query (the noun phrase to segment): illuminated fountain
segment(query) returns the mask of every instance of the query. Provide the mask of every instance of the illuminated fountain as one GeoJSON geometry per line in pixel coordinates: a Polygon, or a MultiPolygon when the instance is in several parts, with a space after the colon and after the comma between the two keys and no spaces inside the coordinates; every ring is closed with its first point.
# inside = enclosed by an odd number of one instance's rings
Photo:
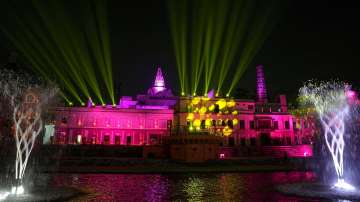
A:
{"type": "Polygon", "coordinates": [[[312,83],[310,82],[300,89],[300,101],[306,104],[312,104],[315,108],[322,126],[325,142],[329,152],[330,152],[337,177],[337,181],[331,186],[319,184],[294,184],[286,185],[289,187],[282,186],[278,187],[279,191],[292,194],[305,196],[329,198],[356,199],[356,200],[360,199],[360,194],[355,187],[345,181],[344,164],[344,151],[346,144],[344,140],[344,136],[346,132],[346,119],[350,114],[353,101],[356,99],[355,92],[351,90],[349,85],[339,82],[330,82],[312,83]]]}
{"type": "Polygon", "coordinates": [[[0,190],[0,200],[15,201],[43,201],[58,200],[62,197],[75,195],[79,191],[68,188],[54,188],[47,185],[44,189],[44,184],[40,184],[40,186],[34,185],[26,187],[24,185],[26,180],[30,181],[34,180],[26,176],[31,155],[36,142],[37,137],[41,134],[45,124],[44,118],[48,115],[49,108],[53,102],[59,90],[56,86],[50,83],[42,84],[33,84],[37,81],[30,76],[24,73],[20,74],[12,70],[0,69],[0,99],[1,117],[11,121],[12,125],[13,136],[15,140],[15,146],[16,154],[14,170],[15,179],[10,190],[0,190]]]}
{"type": "Polygon", "coordinates": [[[344,160],[343,156],[345,144],[344,138],[345,130],[345,121],[346,117],[349,113],[349,99],[348,92],[350,92],[350,88],[348,85],[340,83],[334,83],[326,82],[318,85],[310,83],[300,89],[300,93],[304,100],[305,101],[314,104],[317,113],[318,113],[321,124],[323,128],[326,145],[331,154],[338,179],[338,181],[334,184],[334,188],[349,190],[356,190],[353,186],[345,182],[344,177],[344,160]]]}

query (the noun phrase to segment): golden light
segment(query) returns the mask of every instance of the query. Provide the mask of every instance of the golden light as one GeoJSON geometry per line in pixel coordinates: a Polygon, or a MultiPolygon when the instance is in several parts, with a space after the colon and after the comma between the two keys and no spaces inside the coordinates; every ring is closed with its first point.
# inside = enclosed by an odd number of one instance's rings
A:
{"type": "Polygon", "coordinates": [[[196,105],[200,102],[200,98],[198,97],[194,97],[191,102],[192,105],[196,105]]]}
{"type": "Polygon", "coordinates": [[[198,127],[201,125],[201,121],[199,119],[195,119],[193,123],[193,126],[198,127]]]}
{"type": "Polygon", "coordinates": [[[193,131],[194,127],[193,129],[193,126],[190,126],[189,129],[189,131],[193,131]]]}
{"type": "Polygon", "coordinates": [[[210,127],[212,122],[212,120],[210,119],[206,119],[205,121],[205,125],[206,127],[210,127]]]}
{"type": "Polygon", "coordinates": [[[208,109],[204,106],[200,108],[199,113],[201,114],[205,114],[207,110],[208,109]]]}
{"type": "Polygon", "coordinates": [[[238,124],[238,120],[236,118],[234,119],[233,119],[232,123],[233,121],[233,125],[237,125],[238,124]]]}
{"type": "Polygon", "coordinates": [[[233,115],[237,115],[238,114],[238,110],[237,112],[236,110],[232,112],[233,115]]]}
{"type": "Polygon", "coordinates": [[[216,102],[216,103],[219,107],[220,110],[226,107],[226,103],[225,99],[221,99],[216,102]]]}
{"type": "Polygon", "coordinates": [[[215,105],[213,104],[211,105],[210,105],[208,109],[210,110],[208,111],[213,111],[215,109],[215,105]]]}
{"type": "Polygon", "coordinates": [[[224,136],[230,136],[232,133],[232,129],[227,126],[223,128],[223,132],[222,130],[224,136]]]}
{"type": "Polygon", "coordinates": [[[202,98],[203,101],[207,101],[211,99],[208,97],[207,96],[207,95],[203,97],[202,98]]]}
{"type": "Polygon", "coordinates": [[[230,107],[234,107],[236,103],[235,104],[234,100],[231,100],[226,103],[227,107],[232,108],[230,107]]]}
{"type": "Polygon", "coordinates": [[[193,120],[194,118],[194,114],[192,113],[190,113],[188,114],[186,119],[189,120],[193,120]]]}

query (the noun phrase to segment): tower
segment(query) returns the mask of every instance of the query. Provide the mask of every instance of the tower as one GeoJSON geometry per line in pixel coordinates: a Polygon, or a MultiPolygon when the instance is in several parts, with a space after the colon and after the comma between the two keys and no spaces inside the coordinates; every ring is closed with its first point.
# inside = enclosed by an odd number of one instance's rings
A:
{"type": "Polygon", "coordinates": [[[267,103],[267,92],[265,83],[264,68],[262,65],[258,65],[256,68],[256,75],[257,79],[256,83],[257,97],[257,102],[267,103]]]}
{"type": "Polygon", "coordinates": [[[148,94],[152,95],[156,95],[158,93],[166,90],[164,78],[161,70],[161,66],[159,66],[161,65],[157,66],[157,70],[156,75],[154,82],[153,87],[148,90],[148,94]]]}
{"type": "Polygon", "coordinates": [[[165,89],[165,83],[162,73],[161,68],[162,67],[158,66],[156,75],[154,83],[154,88],[155,88],[159,91],[161,91],[165,89]]]}

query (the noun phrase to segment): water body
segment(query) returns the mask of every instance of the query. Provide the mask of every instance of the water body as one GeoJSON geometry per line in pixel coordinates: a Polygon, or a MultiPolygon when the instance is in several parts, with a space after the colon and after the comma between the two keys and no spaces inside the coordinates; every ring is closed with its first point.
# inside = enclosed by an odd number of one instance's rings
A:
{"type": "Polygon", "coordinates": [[[160,201],[212,201],[217,202],[228,201],[251,202],[270,202],[274,201],[285,202],[297,202],[308,201],[315,202],[328,200],[313,199],[288,196],[283,195],[275,191],[276,185],[293,182],[312,182],[316,180],[315,176],[313,172],[271,172],[267,173],[225,173],[183,174],[57,174],[50,177],[48,183],[57,186],[74,186],[86,190],[92,194],[72,200],[75,201],[149,201],[153,202],[160,201]]]}

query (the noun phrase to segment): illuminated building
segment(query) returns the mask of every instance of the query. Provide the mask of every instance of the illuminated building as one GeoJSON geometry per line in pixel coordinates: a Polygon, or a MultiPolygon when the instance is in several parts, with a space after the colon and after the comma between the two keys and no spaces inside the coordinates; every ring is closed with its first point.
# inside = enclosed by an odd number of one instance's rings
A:
{"type": "Polygon", "coordinates": [[[147,95],[138,95],[135,101],[131,96],[123,96],[117,105],[93,106],[91,102],[87,107],[65,107],[56,109],[56,125],[55,142],[59,144],[79,144],[132,145],[142,145],[161,144],[163,136],[169,135],[169,128],[172,124],[174,117],[174,111],[173,107],[176,102],[176,98],[172,95],[171,91],[166,89],[164,80],[160,67],[158,69],[153,87],[149,89],[147,95]]]}
{"type": "MultiPolygon", "coordinates": [[[[90,103],[87,107],[70,107],[58,108],[56,112],[56,132],[53,142],[60,144],[87,144],[132,145],[146,145],[161,144],[166,136],[173,134],[179,134],[184,135],[202,133],[223,137],[223,146],[258,149],[264,146],[288,146],[301,145],[310,141],[303,141],[305,137],[313,135],[314,131],[309,129],[305,130],[307,122],[288,112],[285,95],[280,95],[278,103],[271,103],[267,101],[266,90],[262,88],[258,102],[253,100],[198,96],[191,97],[187,96],[175,96],[166,87],[162,71],[158,67],[153,87],[152,86],[145,95],[137,95],[136,99],[126,96],[122,96],[117,106],[94,106],[90,103]]],[[[266,83],[262,72],[260,81],[266,83]]],[[[312,155],[310,151],[305,155],[312,155]]],[[[259,79],[256,86],[259,87],[259,79]]],[[[260,86],[265,88],[264,84],[260,86]]]]}

